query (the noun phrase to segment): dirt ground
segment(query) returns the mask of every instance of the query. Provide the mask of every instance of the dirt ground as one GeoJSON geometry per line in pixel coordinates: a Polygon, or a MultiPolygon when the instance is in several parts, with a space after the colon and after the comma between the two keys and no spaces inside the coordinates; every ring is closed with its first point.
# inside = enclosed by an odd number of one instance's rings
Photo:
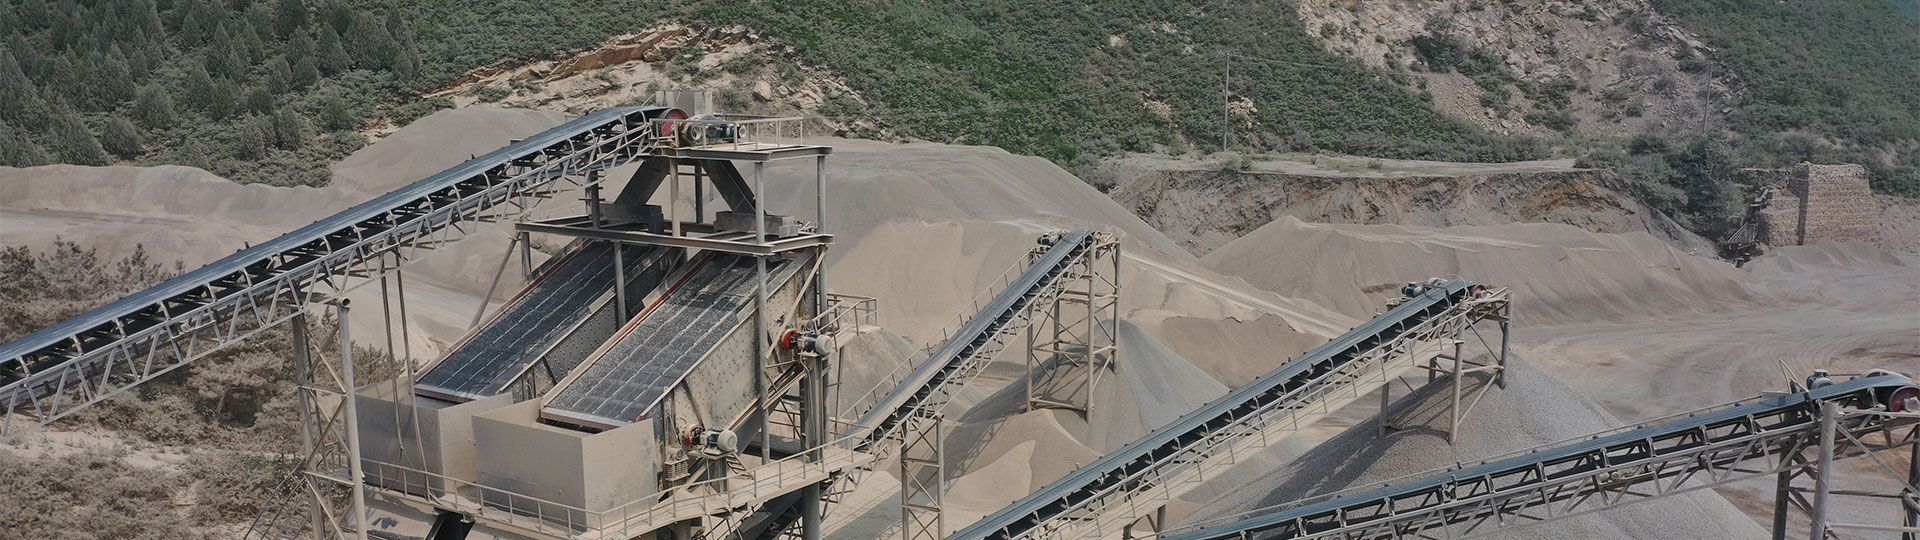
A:
{"type": "MultiPolygon", "coordinates": [[[[1065,227],[1092,227],[1122,238],[1122,369],[1093,398],[1117,416],[1089,418],[1057,411],[1024,411],[1007,403],[1023,369],[1018,360],[997,363],[955,399],[956,475],[950,480],[950,531],[1033,489],[1371,317],[1396,283],[1448,275],[1514,288],[1519,315],[1516,347],[1535,369],[1540,385],[1512,395],[1503,408],[1524,433],[1575,410],[1584,428],[1620,425],[1777,390],[1816,367],[1853,374],[1873,367],[1920,373],[1920,255],[1853,245],[1782,249],[1743,268],[1696,255],[1646,231],[1611,233],[1557,223],[1494,223],[1449,227],[1304,223],[1287,217],[1227,239],[1200,259],[1122,205],[1048,162],[991,148],[835,140],[828,185],[827,230],[836,235],[826,282],[833,291],[879,297],[885,343],[872,345],[873,369],[891,369],[900,351],[936,338],[1004,270],[1020,261],[1039,233],[1065,227]],[[1582,407],[1547,407],[1559,392],[1582,407]]],[[[234,185],[191,168],[0,168],[0,223],[7,245],[44,245],[57,236],[113,252],[140,242],[193,266],[562,121],[553,113],[459,108],[422,119],[340,163],[336,186],[317,190],[234,185]]],[[[507,240],[491,231],[408,269],[409,314],[416,356],[429,357],[464,333],[507,240]]],[[[897,523],[896,480],[876,473],[828,526],[849,538],[888,534],[897,523]]],[[[1360,404],[1248,465],[1247,482],[1292,463],[1372,413],[1360,404]]],[[[812,168],[785,164],[768,170],[770,209],[813,220],[812,168]]],[[[1704,512],[1731,503],[1759,523],[1770,509],[1770,486],[1740,484],[1690,500],[1704,512]]],[[[1635,526],[1586,524],[1534,531],[1573,537],[1644,537],[1635,526]]],[[[1837,519],[1885,523],[1887,506],[1867,501],[1840,509],[1837,519]]],[[[1870,461],[1853,460],[1844,478],[1854,486],[1879,487],[1870,461]]],[[[1205,497],[1270,487],[1218,485],[1191,499],[1179,513],[1212,504],[1205,497]]],[[[378,317],[360,317],[354,334],[377,341],[378,317]]],[[[1493,449],[1558,433],[1473,441],[1493,449]]],[[[378,289],[366,288],[357,305],[378,305],[378,289]]],[[[510,272],[495,301],[519,287],[510,272]]],[[[558,203],[546,212],[571,213],[578,207],[558,203]]],[[[1562,162],[1526,166],[1562,170],[1562,162]]]]}

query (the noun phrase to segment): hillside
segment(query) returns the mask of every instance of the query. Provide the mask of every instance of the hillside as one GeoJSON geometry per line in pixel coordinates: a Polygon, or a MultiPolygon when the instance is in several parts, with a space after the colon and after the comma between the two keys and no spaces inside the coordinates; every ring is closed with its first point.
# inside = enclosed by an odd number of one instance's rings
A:
{"type": "MultiPolygon", "coordinates": [[[[1065,163],[1122,150],[1218,147],[1219,78],[1228,54],[1244,57],[1232,88],[1243,131],[1236,144],[1436,159],[1502,160],[1541,157],[1543,148],[1498,137],[1435,110],[1420,93],[1393,82],[1388,74],[1328,52],[1288,12],[1249,5],[1220,10],[1175,9],[1146,2],[1099,3],[1063,13],[1053,3],[1020,2],[987,6],[964,2],[890,4],[697,2],[646,9],[614,9],[584,1],[465,4],[282,0],[252,3],[140,1],[99,5],[71,0],[0,3],[0,164],[185,164],[244,182],[315,186],[327,182],[324,166],[366,143],[360,133],[388,123],[399,125],[454,102],[446,97],[413,100],[421,92],[453,82],[477,68],[560,56],[675,21],[743,28],[778,42],[761,47],[768,74],[828,71],[845,78],[849,91],[818,95],[823,117],[870,117],[899,127],[901,136],[996,146],[1065,163]]],[[[655,83],[753,90],[755,81],[712,80],[715,73],[754,66],[716,66],[697,42],[644,59],[666,74],[655,83]]],[[[482,102],[543,90],[532,84],[473,88],[482,102]]]]}
{"type": "Polygon", "coordinates": [[[327,166],[413,120],[444,108],[489,104],[572,110],[648,102],[657,88],[706,88],[728,110],[815,116],[829,132],[851,136],[991,145],[1086,172],[1108,155],[1145,152],[1179,155],[1196,151],[1309,152],[1420,160],[1503,162],[1580,156],[1585,168],[1614,168],[1643,202],[1704,237],[1719,238],[1730,230],[1749,191],[1735,171],[1804,161],[1862,163],[1880,193],[1913,196],[1920,189],[1920,31],[1911,3],[1876,0],[1782,3],[1759,0],[1618,0],[1606,2],[1452,0],[1412,3],[1305,0],[1201,8],[1141,0],[1093,3],[1065,10],[1053,2],[746,2],[718,0],[614,8],[582,0],[451,3],[358,0],[152,1],[8,0],[0,12],[0,164],[180,164],[248,183],[323,185],[332,178],[327,166]]]}

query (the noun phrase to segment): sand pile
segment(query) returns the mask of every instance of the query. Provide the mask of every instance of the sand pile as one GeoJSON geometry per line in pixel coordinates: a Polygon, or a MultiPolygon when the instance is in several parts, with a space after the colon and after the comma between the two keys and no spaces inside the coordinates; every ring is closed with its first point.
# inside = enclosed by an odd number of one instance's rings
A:
{"type": "Polygon", "coordinates": [[[381,194],[440,172],[475,156],[489,152],[564,123],[569,117],[561,113],[528,109],[512,109],[473,107],[440,111],[415,121],[369,146],[356,151],[332,166],[333,176],[332,186],[372,194],[381,194]]]}
{"type": "Polygon", "coordinates": [[[1437,229],[1424,227],[1309,224],[1286,217],[1222,247],[1203,259],[1203,265],[1223,273],[1244,277],[1252,284],[1285,295],[1309,299],[1356,318],[1371,318],[1401,283],[1441,276],[1453,276],[1514,289],[1517,319],[1528,325],[1584,324],[1595,321],[1624,320],[1639,316],[1706,313],[1756,299],[1748,288],[1752,277],[1726,263],[1687,255],[1644,233],[1616,234],[1593,233],[1558,224],[1521,224],[1437,229]]]}
{"type": "Polygon", "coordinates": [[[1227,388],[1131,323],[1122,321],[1119,326],[1120,359],[1112,371],[1101,375],[1091,397],[1091,418],[1078,411],[1055,409],[1026,410],[1025,380],[1016,379],[959,414],[945,448],[952,483],[949,494],[965,508],[948,516],[949,523],[958,527],[977,519],[1122,446],[1227,392],[1227,388]]]}
{"type": "MultiPolygon", "coordinates": [[[[846,243],[858,243],[872,229],[886,223],[950,221],[980,221],[1018,223],[1037,231],[1075,225],[1098,226],[1118,231],[1131,240],[1179,258],[1190,258],[1173,242],[1097,190],[1043,158],[1015,155],[994,147],[921,143],[899,144],[853,139],[829,139],[816,142],[835,147],[828,161],[828,227],[846,243]]],[[[767,167],[769,209],[811,220],[815,197],[813,163],[795,159],[767,167]]]]}
{"type": "MultiPolygon", "coordinates": [[[[1566,385],[1517,359],[1511,363],[1508,389],[1490,391],[1462,426],[1458,444],[1446,444],[1448,394],[1435,385],[1396,405],[1395,422],[1406,428],[1378,439],[1372,419],[1318,446],[1287,466],[1252,479],[1239,490],[1204,504],[1180,523],[1185,526],[1232,517],[1244,512],[1316,495],[1356,488],[1371,488],[1403,476],[1424,473],[1459,462],[1476,461],[1617,426],[1618,422],[1566,385]]],[[[1754,520],[1711,491],[1698,492],[1495,533],[1489,538],[1634,538],[1701,539],[1758,538],[1766,536],[1754,520]]]]}
{"type": "Polygon", "coordinates": [[[29,168],[0,168],[0,230],[6,230],[4,245],[45,247],[57,237],[99,250],[109,260],[127,255],[135,245],[144,245],[153,259],[170,262],[176,259],[192,267],[223,257],[251,242],[258,242],[321,218],[359,201],[359,195],[336,189],[292,188],[236,184],[200,169],[179,166],[133,167],[129,166],[95,167],[55,165],[29,168]]]}

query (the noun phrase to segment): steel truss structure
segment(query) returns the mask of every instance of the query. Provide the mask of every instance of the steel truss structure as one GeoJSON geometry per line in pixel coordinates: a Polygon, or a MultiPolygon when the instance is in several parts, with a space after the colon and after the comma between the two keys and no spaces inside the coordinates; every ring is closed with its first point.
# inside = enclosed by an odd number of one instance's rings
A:
{"type": "MultiPolygon", "coordinates": [[[[1120,266],[1119,243],[1095,245],[1091,256],[1081,257],[1070,271],[1070,279],[1062,279],[1062,291],[1047,309],[1034,309],[1026,336],[1026,407],[1030,410],[1037,407],[1073,409],[1090,415],[1091,397],[1102,376],[1111,370],[1116,361],[1120,292],[1120,266]],[[1111,272],[1102,274],[1097,267],[1104,258],[1111,262],[1111,272]],[[1043,330],[1047,338],[1041,340],[1043,330]]],[[[1029,254],[1029,263],[1037,262],[1044,252],[1036,249],[1029,254]]]]}
{"type": "Polygon", "coordinates": [[[626,107],[599,111],[461,165],[77,317],[0,347],[0,399],[5,415],[0,421],[0,440],[10,439],[131,388],[292,318],[319,302],[332,299],[411,263],[432,250],[466,238],[488,224],[525,218],[538,205],[560,191],[589,183],[582,175],[631,162],[645,156],[656,132],[650,119],[670,109],[626,107]]]}
{"type": "MultiPolygon", "coordinates": [[[[1833,459],[1877,455],[1920,443],[1920,416],[1870,413],[1885,410],[1887,397],[1914,384],[1900,376],[1874,376],[1813,390],[1690,413],[1670,422],[1603,433],[1571,442],[1518,452],[1511,457],[1447,469],[1428,477],[1365,491],[1339,493],[1300,501],[1245,519],[1162,536],[1164,540],[1216,540],[1258,538],[1426,539],[1455,538],[1585,514],[1766,475],[1787,478],[1826,470],[1833,459]],[[1854,414],[1832,414],[1838,407],[1862,412],[1854,414]]],[[[1784,514],[1776,516],[1776,538],[1784,537],[1784,514]]],[[[1816,518],[1814,538],[1832,535],[1816,518]]],[[[1820,506],[1800,500],[1818,516],[1820,506]]]]}
{"type": "Polygon", "coordinates": [[[1450,281],[1411,297],[1386,313],[1238,389],[1088,465],[948,537],[964,540],[1063,537],[1101,537],[1118,535],[1140,518],[1154,515],[1168,501],[1269,443],[1274,434],[1296,431],[1385,384],[1417,365],[1419,348],[1443,340],[1454,340],[1479,320],[1506,313],[1509,298],[1506,289],[1489,289],[1465,281],[1450,281]]]}
{"type": "MultiPolygon", "coordinates": [[[[944,476],[940,440],[944,410],[951,398],[1022,333],[1033,328],[1040,311],[1052,311],[1071,283],[1101,279],[1086,275],[1104,266],[1090,262],[1108,256],[1118,268],[1119,240],[1111,234],[1084,230],[1056,233],[1043,237],[1043,245],[1032,250],[1026,259],[1005,271],[994,285],[983,291],[929,349],[922,349],[927,358],[905,374],[898,371],[874,391],[886,390],[861,412],[856,422],[842,422],[840,435],[851,450],[875,456],[873,460],[835,474],[824,486],[822,515],[846,498],[873,469],[892,455],[896,443],[915,452],[911,459],[902,459],[903,518],[907,524],[919,523],[924,526],[903,528],[903,535],[940,538],[944,524],[939,503],[944,476]]],[[[744,514],[771,511],[775,516],[762,537],[780,536],[791,528],[791,513],[748,507],[727,518],[745,520],[744,514]]],[[[1117,274],[1104,278],[1104,283],[1118,283],[1117,274]]]]}

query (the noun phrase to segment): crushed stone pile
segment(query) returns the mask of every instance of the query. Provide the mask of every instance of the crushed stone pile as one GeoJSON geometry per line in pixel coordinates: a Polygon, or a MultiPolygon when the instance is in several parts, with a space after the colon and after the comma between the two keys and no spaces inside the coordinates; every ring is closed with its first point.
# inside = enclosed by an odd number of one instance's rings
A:
{"type": "Polygon", "coordinates": [[[1370,318],[1401,283],[1454,275],[1493,286],[1511,287],[1516,299],[1516,320],[1531,327],[1634,319],[1641,316],[1709,313],[1757,299],[1748,288],[1754,278],[1729,263],[1688,255],[1646,233],[1607,234],[1556,224],[1516,224],[1444,228],[1386,225],[1310,224],[1286,217],[1217,249],[1201,260],[1204,267],[1243,278],[1256,287],[1310,300],[1355,318],[1370,318]]]}

